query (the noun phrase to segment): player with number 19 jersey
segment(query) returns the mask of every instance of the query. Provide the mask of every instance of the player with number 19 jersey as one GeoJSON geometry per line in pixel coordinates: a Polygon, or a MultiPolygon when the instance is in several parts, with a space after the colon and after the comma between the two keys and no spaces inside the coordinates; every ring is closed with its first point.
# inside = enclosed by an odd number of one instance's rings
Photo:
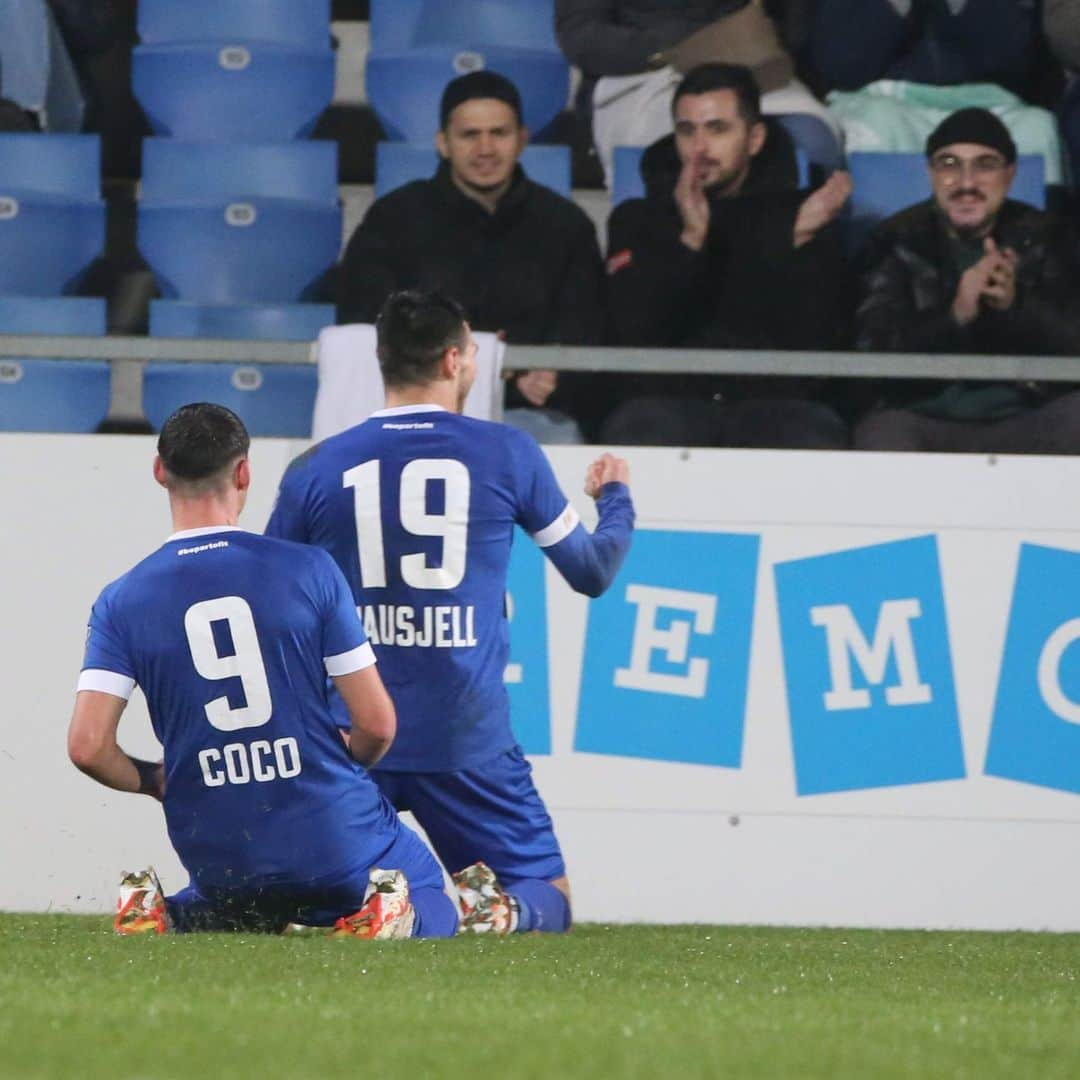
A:
{"type": "Polygon", "coordinates": [[[92,611],[79,690],[98,690],[127,699],[136,684],[143,690],[155,733],[163,745],[166,777],[164,808],[172,844],[199,889],[240,889],[344,878],[356,868],[375,864],[403,829],[392,808],[344,746],[328,704],[327,675],[344,675],[375,663],[344,578],[325,552],[222,526],[180,532],[101,593],[92,611]]]}
{"type": "Polygon", "coordinates": [[[561,491],[545,456],[531,436],[505,425],[469,418],[430,403],[382,409],[361,424],[322,442],[293,462],[283,478],[266,534],[314,544],[330,552],[348,579],[367,633],[379,658],[380,672],[400,716],[397,739],[378,767],[380,771],[441,772],[469,769],[516,745],[509,723],[509,700],[503,677],[510,649],[504,590],[515,524],[530,535],[575,589],[595,596],[608,585],[629,546],[634,511],[625,484],[608,483],[598,501],[601,523],[591,537],[561,491]]]}

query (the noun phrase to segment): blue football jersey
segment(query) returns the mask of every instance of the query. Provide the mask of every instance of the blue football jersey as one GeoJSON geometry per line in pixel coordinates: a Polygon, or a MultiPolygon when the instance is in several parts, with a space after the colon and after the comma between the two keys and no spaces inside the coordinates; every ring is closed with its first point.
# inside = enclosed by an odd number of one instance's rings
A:
{"type": "Polygon", "coordinates": [[[283,480],[266,533],[325,547],[346,575],[399,715],[396,742],[379,764],[380,771],[448,771],[468,768],[514,746],[504,676],[510,644],[504,592],[515,524],[549,552],[573,534],[590,541],[535,440],[515,428],[462,416],[430,404],[381,410],[360,425],[320,443],[292,463],[283,480]]]}
{"type": "Polygon", "coordinates": [[[328,703],[327,676],[357,671],[375,661],[345,580],[326,552],[226,527],[180,532],[101,593],[92,610],[79,689],[104,691],[126,699],[137,684],[143,691],[156,735],[163,745],[166,779],[164,807],[171,841],[197,886],[211,888],[290,884],[345,872],[373,861],[395,837],[393,813],[361,766],[348,755],[328,703]]]}

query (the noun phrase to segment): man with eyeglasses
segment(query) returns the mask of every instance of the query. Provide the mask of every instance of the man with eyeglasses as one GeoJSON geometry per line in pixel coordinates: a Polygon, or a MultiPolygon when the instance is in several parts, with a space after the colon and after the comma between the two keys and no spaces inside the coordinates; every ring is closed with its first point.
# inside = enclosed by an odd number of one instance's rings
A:
{"type": "MultiPolygon", "coordinates": [[[[933,196],[882,223],[868,245],[857,318],[857,348],[876,351],[984,354],[1080,354],[1080,273],[1067,230],[1048,215],[1007,197],[1016,171],[1017,148],[1003,122],[984,108],[967,108],[949,115],[930,135],[925,146],[933,196]]],[[[855,428],[855,449],[1039,453],[1080,453],[1080,392],[1068,384],[887,381],[880,388],[876,406],[855,428]]]]}

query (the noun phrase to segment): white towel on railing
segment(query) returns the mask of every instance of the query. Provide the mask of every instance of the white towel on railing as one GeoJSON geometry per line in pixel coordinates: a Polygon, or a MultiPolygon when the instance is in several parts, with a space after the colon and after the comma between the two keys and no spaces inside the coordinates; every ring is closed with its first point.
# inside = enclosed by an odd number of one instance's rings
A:
{"type": "MultiPolygon", "coordinates": [[[[383,384],[377,361],[375,327],[369,323],[325,327],[320,333],[316,344],[318,360],[318,387],[314,410],[312,438],[319,441],[357,424],[385,405],[383,384]]],[[[493,333],[473,332],[478,347],[476,378],[465,404],[465,414],[476,418],[494,420],[501,419],[502,391],[502,368],[506,346],[493,333]]]]}

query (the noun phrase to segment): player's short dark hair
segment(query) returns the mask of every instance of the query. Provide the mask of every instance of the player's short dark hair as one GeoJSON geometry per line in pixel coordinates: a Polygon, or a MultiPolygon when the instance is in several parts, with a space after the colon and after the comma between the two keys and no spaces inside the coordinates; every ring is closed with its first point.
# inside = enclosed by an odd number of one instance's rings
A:
{"type": "Polygon", "coordinates": [[[720,90],[731,90],[735,94],[739,115],[749,127],[762,119],[759,89],[750,69],[744,65],[716,62],[698,65],[689,71],[675,89],[671,104],[673,116],[678,99],[687,95],[697,95],[720,90]]]}
{"type": "Polygon", "coordinates": [[[386,387],[397,388],[428,383],[435,377],[439,360],[450,347],[465,348],[465,311],[456,301],[435,291],[406,290],[393,293],[387,298],[376,320],[377,340],[377,355],[386,387]]]}
{"type": "Polygon", "coordinates": [[[165,469],[172,477],[190,484],[214,477],[239,459],[247,455],[250,447],[250,437],[243,423],[235,413],[220,404],[201,402],[182,405],[165,421],[160,433],[157,446],[158,454],[165,469]]]}

